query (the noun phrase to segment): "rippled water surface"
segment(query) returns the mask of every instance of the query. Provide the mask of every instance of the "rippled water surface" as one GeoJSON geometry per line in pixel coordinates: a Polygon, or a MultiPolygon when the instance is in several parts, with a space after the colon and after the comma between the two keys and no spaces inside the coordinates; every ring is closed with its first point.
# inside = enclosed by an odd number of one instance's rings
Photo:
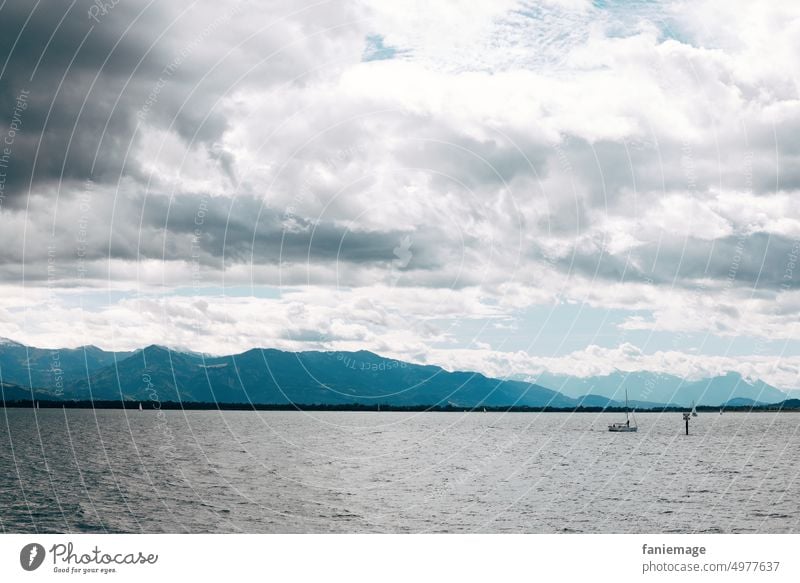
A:
{"type": "Polygon", "coordinates": [[[691,422],[691,436],[684,436],[680,413],[638,415],[640,433],[612,434],[605,427],[621,416],[608,414],[296,412],[122,411],[0,409],[0,530],[7,532],[670,532],[800,532],[800,413],[702,414],[691,422]]]}

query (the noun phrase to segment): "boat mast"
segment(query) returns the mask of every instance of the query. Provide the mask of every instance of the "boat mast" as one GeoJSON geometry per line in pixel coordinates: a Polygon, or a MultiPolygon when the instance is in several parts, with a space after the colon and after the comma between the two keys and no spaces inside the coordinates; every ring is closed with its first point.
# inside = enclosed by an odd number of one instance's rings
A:
{"type": "Polygon", "coordinates": [[[627,387],[625,391],[626,401],[625,400],[626,423],[629,419],[628,404],[628,396],[627,387]]]}

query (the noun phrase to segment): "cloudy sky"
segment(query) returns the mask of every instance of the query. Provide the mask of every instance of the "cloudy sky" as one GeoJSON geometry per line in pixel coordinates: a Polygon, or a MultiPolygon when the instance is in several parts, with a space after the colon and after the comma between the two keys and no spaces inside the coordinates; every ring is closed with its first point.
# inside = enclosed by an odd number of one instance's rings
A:
{"type": "Polygon", "coordinates": [[[800,5],[793,3],[672,2],[559,0],[471,2],[234,1],[53,3],[13,0],[0,2],[0,336],[42,347],[91,345],[126,350],[154,343],[222,355],[258,346],[288,349],[369,350],[395,357],[499,375],[549,371],[585,375],[621,370],[657,370],[695,378],[731,369],[785,388],[800,387],[800,133],[800,5]]]}

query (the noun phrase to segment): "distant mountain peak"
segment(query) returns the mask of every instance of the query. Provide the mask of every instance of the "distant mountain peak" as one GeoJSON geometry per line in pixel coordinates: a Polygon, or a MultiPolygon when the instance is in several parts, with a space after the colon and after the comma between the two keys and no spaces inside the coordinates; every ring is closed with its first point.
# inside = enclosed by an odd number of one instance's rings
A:
{"type": "Polygon", "coordinates": [[[151,344],[143,348],[136,352],[179,352],[181,351],[176,351],[166,346],[157,344],[151,344]]]}
{"type": "Polygon", "coordinates": [[[95,352],[99,351],[103,351],[101,348],[97,346],[92,344],[87,344],[89,345],[83,345],[76,348],[76,350],[90,351],[95,352]]]}

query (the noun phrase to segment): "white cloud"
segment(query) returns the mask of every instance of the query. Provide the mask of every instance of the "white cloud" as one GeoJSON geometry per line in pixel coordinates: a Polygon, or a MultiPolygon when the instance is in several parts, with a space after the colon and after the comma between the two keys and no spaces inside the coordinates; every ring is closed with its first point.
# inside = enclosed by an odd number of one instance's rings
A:
{"type": "MultiPolygon", "coordinates": [[[[740,6],[718,1],[631,7],[622,12],[572,0],[531,3],[418,2],[411,8],[384,1],[349,5],[344,12],[331,6],[258,5],[232,17],[205,43],[189,44],[216,16],[197,8],[180,20],[162,53],[171,56],[187,45],[195,47],[130,145],[129,170],[117,183],[98,183],[88,210],[81,209],[79,180],[53,185],[37,184],[26,207],[3,208],[0,217],[0,268],[6,281],[39,290],[47,285],[47,244],[58,246],[57,291],[67,298],[69,286],[144,294],[83,311],[68,303],[21,314],[13,310],[43,299],[28,291],[7,296],[0,305],[6,335],[47,344],[70,343],[70,321],[86,321],[88,341],[134,347],[164,338],[174,345],[221,352],[250,345],[368,347],[415,357],[467,339],[442,322],[485,319],[512,324],[531,306],[577,303],[628,313],[622,329],[791,339],[800,310],[791,256],[800,231],[800,172],[798,67],[800,14],[796,5],[740,6]],[[178,288],[273,285],[287,292],[280,300],[249,298],[185,298],[172,295],[178,288]],[[378,36],[393,58],[361,62],[369,38],[378,36]],[[204,206],[217,205],[201,225],[205,246],[194,256],[193,223],[204,206]],[[405,236],[412,240],[409,265],[393,268],[393,250],[405,236]],[[92,256],[79,263],[76,243],[83,230],[92,256]]],[[[611,353],[615,362],[635,357],[611,353]]]]}
{"type": "Polygon", "coordinates": [[[782,389],[796,389],[800,383],[800,356],[777,356],[751,355],[740,357],[700,355],[676,351],[659,351],[646,354],[633,345],[624,344],[614,348],[607,348],[591,345],[582,350],[560,357],[543,357],[531,356],[523,352],[505,353],[488,350],[460,350],[434,351],[429,357],[429,361],[441,364],[449,370],[479,370],[487,375],[502,378],[515,375],[532,376],[545,372],[579,377],[602,376],[618,371],[629,372],[646,371],[673,375],[691,381],[718,376],[734,370],[748,380],[761,380],[782,389]]]}

